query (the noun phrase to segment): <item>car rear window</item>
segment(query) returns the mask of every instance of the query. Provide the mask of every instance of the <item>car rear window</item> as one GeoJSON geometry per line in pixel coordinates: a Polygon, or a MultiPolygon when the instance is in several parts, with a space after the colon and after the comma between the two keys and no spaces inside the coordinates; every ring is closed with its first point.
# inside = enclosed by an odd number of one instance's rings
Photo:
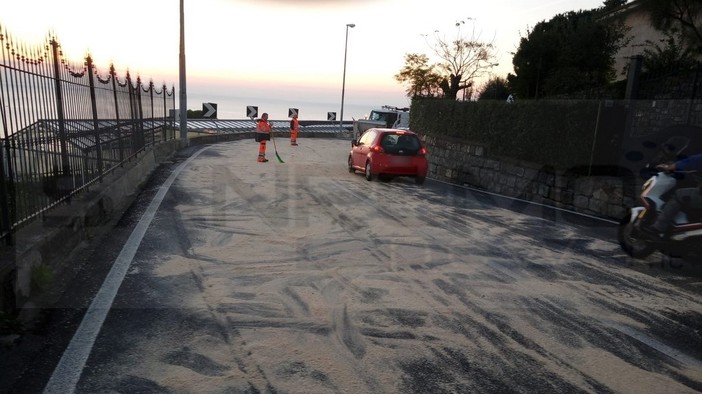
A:
{"type": "Polygon", "coordinates": [[[362,135],[359,140],[359,145],[364,145],[369,144],[374,140],[376,135],[377,135],[377,132],[371,129],[367,131],[363,134],[362,135]]]}
{"type": "Polygon", "coordinates": [[[381,140],[381,146],[385,152],[393,154],[410,154],[412,155],[417,153],[421,147],[420,141],[416,135],[410,134],[405,134],[385,133],[381,140]]]}

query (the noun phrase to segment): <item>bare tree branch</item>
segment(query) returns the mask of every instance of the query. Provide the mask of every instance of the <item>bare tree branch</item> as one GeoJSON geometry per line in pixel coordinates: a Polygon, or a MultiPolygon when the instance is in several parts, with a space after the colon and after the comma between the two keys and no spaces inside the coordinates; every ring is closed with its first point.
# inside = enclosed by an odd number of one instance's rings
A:
{"type": "Polygon", "coordinates": [[[461,37],[460,26],[461,22],[457,22],[458,31],[454,40],[448,40],[435,33],[435,43],[432,48],[435,55],[442,60],[436,66],[444,76],[448,90],[444,92],[447,98],[455,98],[460,90],[471,88],[475,79],[481,77],[490,69],[495,66],[496,50],[492,42],[483,42],[473,33],[470,38],[461,37]]]}

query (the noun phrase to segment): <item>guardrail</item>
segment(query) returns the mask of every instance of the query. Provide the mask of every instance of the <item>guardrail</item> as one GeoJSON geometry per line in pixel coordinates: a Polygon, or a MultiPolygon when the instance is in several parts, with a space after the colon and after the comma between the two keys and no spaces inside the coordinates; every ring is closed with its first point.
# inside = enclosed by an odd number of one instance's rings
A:
{"type": "MultiPolygon", "coordinates": [[[[188,119],[187,126],[189,132],[212,134],[215,133],[245,133],[254,131],[256,126],[255,121],[250,119],[188,119]]],[[[339,121],[313,120],[300,120],[300,133],[324,134],[335,133],[347,133],[353,128],[353,121],[342,122],[341,126],[339,121]]],[[[290,120],[269,120],[272,126],[274,132],[288,132],[290,120]]],[[[175,121],[176,128],[179,128],[179,122],[175,121]]]]}

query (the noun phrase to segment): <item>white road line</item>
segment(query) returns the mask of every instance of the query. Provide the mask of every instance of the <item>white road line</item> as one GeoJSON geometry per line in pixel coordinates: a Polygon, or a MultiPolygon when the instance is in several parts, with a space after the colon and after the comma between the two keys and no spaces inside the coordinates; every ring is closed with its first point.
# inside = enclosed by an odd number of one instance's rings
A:
{"type": "Polygon", "coordinates": [[[73,393],[75,390],[92,348],[117,293],[141,242],[161,203],[170,187],[181,171],[204,150],[209,149],[209,145],[199,150],[184,162],[179,165],[176,169],[162,185],[126,242],[99,290],[88,309],[81,323],[61,358],[44,390],[44,393],[73,393]]]}
{"type": "Polygon", "coordinates": [[[664,344],[657,340],[639,331],[621,324],[613,322],[603,322],[608,326],[654,349],[681,363],[688,368],[702,368],[702,362],[686,354],[679,350],[664,344]]]}

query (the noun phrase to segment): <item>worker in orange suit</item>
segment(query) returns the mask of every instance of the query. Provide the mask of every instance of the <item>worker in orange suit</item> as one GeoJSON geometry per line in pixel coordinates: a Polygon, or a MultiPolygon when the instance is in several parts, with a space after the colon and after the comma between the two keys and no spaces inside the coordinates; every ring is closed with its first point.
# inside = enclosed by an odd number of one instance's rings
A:
{"type": "Polygon", "coordinates": [[[290,122],[290,141],[292,146],[297,146],[297,138],[299,130],[299,124],[298,117],[297,113],[296,113],[292,115],[292,118],[290,122]]]}
{"type": "Polygon", "coordinates": [[[261,117],[257,122],[256,127],[256,139],[259,143],[258,162],[268,162],[268,159],[265,158],[266,148],[266,142],[271,139],[270,134],[272,129],[272,125],[268,121],[268,113],[263,113],[261,117]]]}

